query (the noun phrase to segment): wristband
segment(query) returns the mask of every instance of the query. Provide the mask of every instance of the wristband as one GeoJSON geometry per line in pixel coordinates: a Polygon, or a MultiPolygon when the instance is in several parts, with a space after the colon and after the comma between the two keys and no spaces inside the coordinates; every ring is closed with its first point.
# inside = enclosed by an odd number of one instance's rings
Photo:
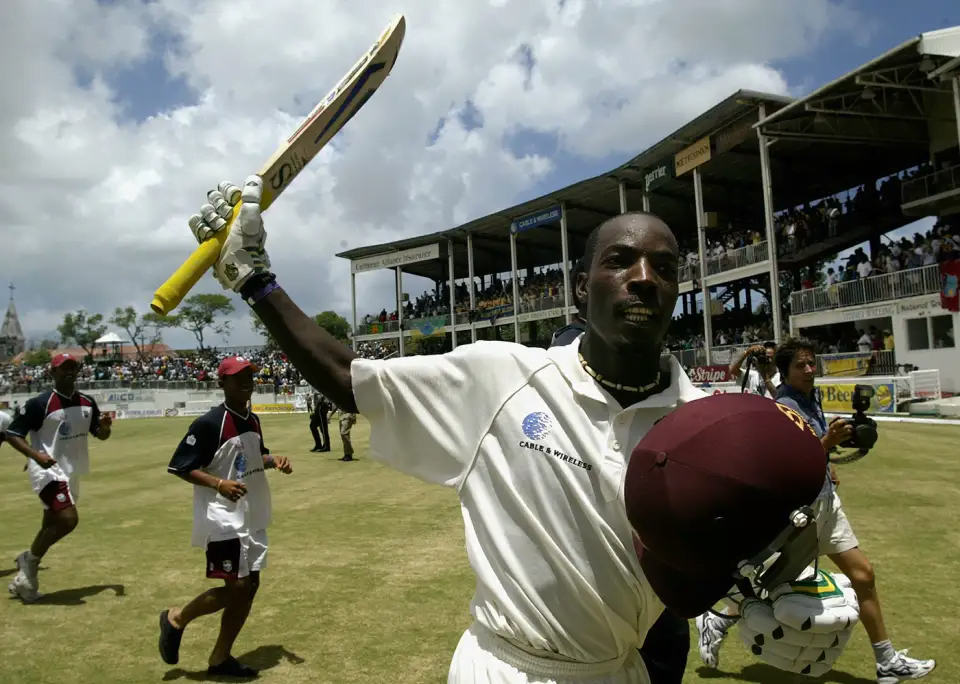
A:
{"type": "Polygon", "coordinates": [[[222,483],[222,479],[218,479],[218,483],[216,487],[216,490],[218,495],[221,495],[219,490],[222,483]]]}
{"type": "Polygon", "coordinates": [[[272,274],[266,282],[254,282],[249,290],[245,287],[242,296],[248,305],[252,306],[261,300],[273,291],[280,288],[272,274]]]}

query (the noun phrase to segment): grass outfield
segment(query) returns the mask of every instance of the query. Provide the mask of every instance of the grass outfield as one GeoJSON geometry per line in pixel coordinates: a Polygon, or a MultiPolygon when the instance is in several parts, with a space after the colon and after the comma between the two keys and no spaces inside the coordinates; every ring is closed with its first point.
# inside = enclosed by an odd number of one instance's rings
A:
{"type": "MultiPolygon", "coordinates": [[[[458,503],[452,491],[420,483],[366,460],[367,427],[362,417],[353,432],[359,462],[339,463],[339,453],[311,454],[307,416],[265,416],[263,421],[267,445],[292,459],[294,474],[269,473],[274,503],[270,558],[255,605],[233,653],[262,671],[260,681],[280,683],[445,682],[449,660],[462,631],[467,627],[474,580],[466,562],[458,503]]],[[[181,603],[207,588],[202,550],[190,548],[191,487],[166,473],[164,467],[190,419],[119,420],[109,443],[92,442],[92,474],[82,480],[79,528],[45,557],[40,576],[46,600],[27,607],[15,599],[0,600],[0,681],[4,684],[131,684],[164,681],[207,681],[206,660],[219,624],[216,616],[199,619],[185,633],[179,667],[166,667],[157,654],[157,622],[160,609],[181,603]]],[[[880,445],[866,460],[841,468],[841,494],[856,531],[874,564],[891,636],[897,648],[911,647],[913,656],[938,658],[939,670],[926,681],[960,682],[955,661],[960,625],[954,617],[958,600],[956,568],[960,565],[960,460],[957,447],[960,427],[882,424],[880,445]]],[[[0,449],[0,579],[13,578],[13,557],[29,545],[40,519],[40,508],[21,470],[22,458],[7,446],[0,449]]],[[[733,632],[722,653],[721,672],[702,671],[695,645],[684,682],[811,682],[777,671],[752,659],[733,632]]],[[[819,681],[853,684],[875,683],[872,654],[864,631],[860,627],[835,671],[819,681]]]]}

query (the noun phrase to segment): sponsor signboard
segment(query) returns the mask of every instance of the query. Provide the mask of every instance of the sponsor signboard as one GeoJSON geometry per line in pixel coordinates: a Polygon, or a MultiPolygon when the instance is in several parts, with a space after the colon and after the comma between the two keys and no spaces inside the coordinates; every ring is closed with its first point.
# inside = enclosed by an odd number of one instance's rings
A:
{"type": "Polygon", "coordinates": [[[674,159],[675,175],[678,177],[711,160],[711,138],[708,136],[699,140],[675,155],[674,159]]]}
{"type": "MultiPolygon", "coordinates": [[[[827,383],[819,385],[822,395],[822,404],[824,412],[839,413],[848,413],[852,411],[852,400],[855,384],[839,384],[827,383]]],[[[893,383],[872,384],[875,393],[871,401],[870,413],[894,413],[896,409],[896,391],[893,383]]]]}
{"type": "Polygon", "coordinates": [[[556,205],[545,210],[524,216],[511,222],[511,233],[518,233],[542,225],[559,222],[562,216],[562,210],[560,205],[556,205]]]}
{"type": "Polygon", "coordinates": [[[270,404],[255,404],[251,407],[255,413],[285,413],[294,411],[294,404],[286,403],[274,403],[270,404]]]}
{"type": "Polygon", "coordinates": [[[118,410],[115,416],[119,419],[150,418],[164,417],[164,409],[133,409],[131,410],[118,410]]]}
{"type": "Polygon", "coordinates": [[[351,261],[351,272],[355,274],[383,269],[401,267],[406,265],[440,258],[440,243],[430,245],[358,259],[351,261]]]}
{"type": "Polygon", "coordinates": [[[649,192],[658,188],[674,177],[674,163],[670,160],[665,160],[645,172],[644,177],[644,191],[649,192]]]}
{"type": "Polygon", "coordinates": [[[690,380],[695,384],[702,383],[722,383],[734,381],[729,372],[729,367],[724,365],[711,365],[707,366],[698,366],[691,368],[689,375],[690,380]]]}

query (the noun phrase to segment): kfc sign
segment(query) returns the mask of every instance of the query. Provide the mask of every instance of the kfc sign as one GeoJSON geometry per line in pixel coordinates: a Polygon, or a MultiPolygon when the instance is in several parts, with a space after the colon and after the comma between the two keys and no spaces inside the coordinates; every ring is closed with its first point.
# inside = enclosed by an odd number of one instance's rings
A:
{"type": "Polygon", "coordinates": [[[710,366],[697,366],[692,368],[689,375],[691,382],[696,384],[703,383],[714,383],[729,382],[733,381],[727,366],[712,365],[710,366]]]}

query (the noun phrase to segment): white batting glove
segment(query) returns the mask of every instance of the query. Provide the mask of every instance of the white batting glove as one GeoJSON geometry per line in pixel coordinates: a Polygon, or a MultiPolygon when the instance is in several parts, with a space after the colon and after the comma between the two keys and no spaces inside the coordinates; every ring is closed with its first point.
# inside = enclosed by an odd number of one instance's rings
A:
{"type": "Polygon", "coordinates": [[[201,243],[224,229],[232,214],[233,208],[239,201],[243,203],[226,239],[214,270],[215,276],[224,288],[239,291],[245,282],[253,275],[268,272],[271,264],[264,247],[266,236],[261,215],[260,202],[262,194],[262,179],[256,175],[247,176],[242,190],[229,182],[221,182],[216,189],[207,193],[208,202],[200,208],[200,213],[191,216],[188,223],[196,239],[201,243]]]}
{"type": "Polygon", "coordinates": [[[785,671],[818,677],[829,671],[843,651],[859,618],[859,605],[849,580],[846,576],[819,570],[815,576],[812,568],[808,568],[800,580],[775,587],[767,600],[747,599],[740,606],[741,619],[738,623],[740,638],[752,653],[768,664],[785,671]]]}

